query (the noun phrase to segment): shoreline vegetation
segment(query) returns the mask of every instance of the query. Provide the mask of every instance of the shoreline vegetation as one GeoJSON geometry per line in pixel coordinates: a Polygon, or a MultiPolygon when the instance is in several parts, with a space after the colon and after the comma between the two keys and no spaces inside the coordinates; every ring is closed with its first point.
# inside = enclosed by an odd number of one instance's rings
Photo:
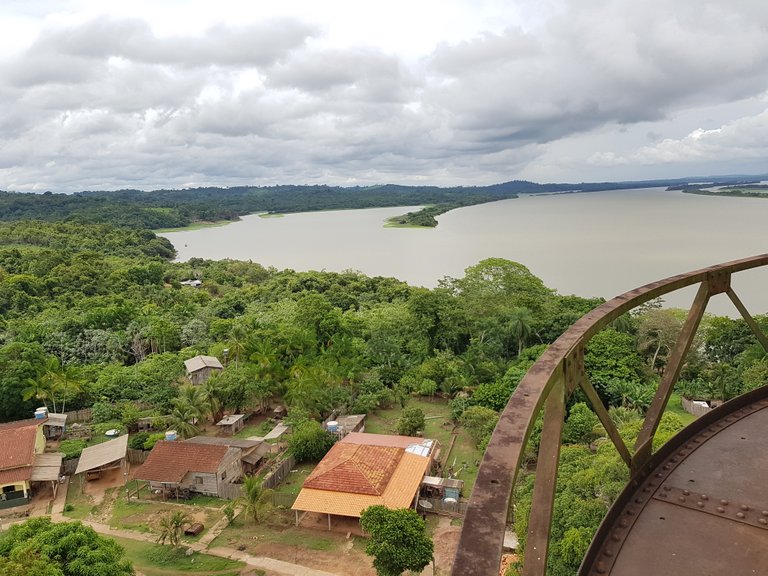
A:
{"type": "Polygon", "coordinates": [[[685,193],[712,196],[745,197],[758,198],[768,198],[768,185],[760,184],[751,184],[744,186],[723,186],[716,189],[712,186],[701,187],[699,186],[688,186],[672,187],[668,189],[680,190],[685,193]]]}
{"type": "Polygon", "coordinates": [[[242,216],[254,214],[270,218],[290,213],[375,208],[425,206],[420,210],[390,219],[390,226],[435,227],[438,223],[435,217],[452,209],[518,197],[522,194],[551,194],[667,187],[678,190],[691,191],[715,186],[746,187],[739,195],[748,195],[755,185],[767,176],[734,176],[613,182],[573,183],[541,183],[519,180],[484,186],[407,186],[391,184],[346,187],[322,185],[296,185],[213,187],[175,190],[165,189],[146,191],[132,189],[109,191],[85,191],[72,194],[46,192],[41,194],[0,191],[0,222],[38,220],[79,224],[109,224],[115,227],[163,231],[173,231],[219,225],[239,220],[242,216]]]}

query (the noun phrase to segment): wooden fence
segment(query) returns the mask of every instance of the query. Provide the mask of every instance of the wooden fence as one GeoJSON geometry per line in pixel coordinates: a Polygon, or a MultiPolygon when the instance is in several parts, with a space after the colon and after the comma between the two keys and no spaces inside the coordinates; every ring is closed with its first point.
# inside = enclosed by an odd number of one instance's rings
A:
{"type": "Polygon", "coordinates": [[[262,486],[265,488],[272,489],[276,487],[290,472],[296,464],[294,456],[290,456],[281,462],[276,469],[272,471],[264,478],[262,486]]]}
{"type": "Polygon", "coordinates": [[[447,502],[439,498],[431,498],[419,497],[418,502],[418,511],[423,512],[454,516],[464,516],[468,503],[467,501],[447,502]]]}
{"type": "Polygon", "coordinates": [[[62,465],[62,470],[64,475],[70,476],[74,475],[77,468],[79,462],[79,458],[75,458],[73,459],[63,460],[62,465]]]}
{"type": "Polygon", "coordinates": [[[65,412],[67,416],[67,425],[74,423],[90,422],[92,419],[92,410],[90,408],[78,410],[65,412]]]}
{"type": "Polygon", "coordinates": [[[127,458],[128,462],[132,465],[139,465],[144,463],[149,456],[150,451],[139,450],[137,449],[127,448],[127,458]]]}
{"type": "Polygon", "coordinates": [[[243,494],[243,488],[242,484],[220,484],[218,490],[218,496],[223,499],[234,500],[240,498],[243,494]]]}

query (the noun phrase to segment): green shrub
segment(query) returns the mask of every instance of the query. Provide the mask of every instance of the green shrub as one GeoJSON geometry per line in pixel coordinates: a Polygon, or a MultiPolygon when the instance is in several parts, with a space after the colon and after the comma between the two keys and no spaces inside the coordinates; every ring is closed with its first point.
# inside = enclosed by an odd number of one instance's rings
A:
{"type": "Polygon", "coordinates": [[[74,439],[61,441],[59,451],[63,453],[65,459],[72,459],[80,457],[83,450],[87,445],[86,440],[74,439]]]}

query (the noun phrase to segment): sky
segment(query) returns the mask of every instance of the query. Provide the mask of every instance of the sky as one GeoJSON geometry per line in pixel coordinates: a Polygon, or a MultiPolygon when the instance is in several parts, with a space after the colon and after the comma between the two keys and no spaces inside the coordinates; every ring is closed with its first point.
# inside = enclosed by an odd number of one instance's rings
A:
{"type": "Polygon", "coordinates": [[[384,2],[344,0],[215,0],[3,0],[0,4],[0,190],[67,192],[104,189],[291,184],[367,185],[389,183],[450,186],[491,184],[517,179],[551,182],[623,180],[768,172],[768,3],[763,0],[391,0],[384,2]]]}

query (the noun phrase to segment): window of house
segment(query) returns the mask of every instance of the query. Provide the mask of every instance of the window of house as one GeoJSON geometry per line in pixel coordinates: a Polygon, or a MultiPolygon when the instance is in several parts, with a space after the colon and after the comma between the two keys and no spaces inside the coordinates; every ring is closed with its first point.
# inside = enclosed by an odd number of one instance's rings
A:
{"type": "Polygon", "coordinates": [[[201,476],[196,476],[195,479],[195,483],[198,484],[203,484],[203,477],[201,476]]]}
{"type": "Polygon", "coordinates": [[[221,478],[222,480],[226,479],[227,475],[226,471],[223,471],[221,474],[221,478]]]}

